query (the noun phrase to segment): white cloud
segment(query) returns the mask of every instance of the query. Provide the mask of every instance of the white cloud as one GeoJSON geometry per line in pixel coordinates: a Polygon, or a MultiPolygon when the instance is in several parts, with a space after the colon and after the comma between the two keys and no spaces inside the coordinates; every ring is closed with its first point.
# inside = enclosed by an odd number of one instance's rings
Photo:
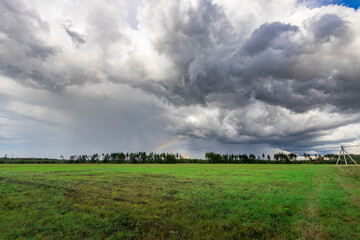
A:
{"type": "MultiPolygon", "coordinates": [[[[358,12],[344,6],[331,5],[318,8],[295,0],[247,1],[190,0],[174,1],[157,0],[143,1],[63,1],[19,0],[0,2],[0,12],[4,20],[0,25],[0,95],[7,101],[0,105],[1,110],[15,117],[18,124],[28,125],[28,121],[50,125],[49,135],[65,149],[102,150],[150,150],[180,134],[188,135],[192,139],[205,139],[209,146],[195,148],[187,141],[176,146],[185,153],[201,151],[229,144],[258,144],[257,151],[281,148],[285,150],[331,149],[341,143],[357,146],[358,133],[349,129],[357,128],[360,111],[357,103],[359,99],[360,30],[358,26],[360,19],[358,12]],[[145,125],[144,121],[157,118],[158,122],[145,125]]],[[[4,118],[0,125],[7,126],[2,132],[3,138],[32,135],[22,134],[4,118]]],[[[35,127],[33,134],[37,136],[35,127]]]]}

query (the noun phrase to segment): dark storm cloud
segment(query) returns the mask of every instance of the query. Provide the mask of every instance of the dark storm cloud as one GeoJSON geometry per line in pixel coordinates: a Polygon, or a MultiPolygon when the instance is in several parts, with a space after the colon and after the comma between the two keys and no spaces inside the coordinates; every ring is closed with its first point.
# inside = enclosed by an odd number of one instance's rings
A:
{"type": "MultiPolygon", "coordinates": [[[[14,0],[16,1],[9,1],[5,0],[0,2],[0,15],[2,16],[2,20],[0,23],[0,32],[6,35],[6,38],[1,40],[3,50],[7,50],[10,52],[18,53],[23,52],[27,58],[39,58],[43,60],[57,52],[53,47],[47,45],[36,37],[37,32],[47,32],[49,27],[41,18],[35,10],[26,9],[23,5],[22,1],[14,0]]],[[[6,61],[5,56],[1,60],[6,61]]]]}
{"type": "Polygon", "coordinates": [[[317,41],[329,41],[331,36],[340,38],[345,36],[344,35],[349,31],[347,24],[340,17],[335,14],[324,14],[324,15],[320,17],[320,19],[313,24],[314,34],[316,42],[317,41]]]}
{"type": "Polygon", "coordinates": [[[205,105],[210,101],[215,101],[230,108],[247,104],[250,97],[257,93],[255,87],[259,86],[258,82],[269,82],[269,77],[275,78],[288,79],[292,77],[293,54],[298,46],[291,45],[288,38],[298,32],[298,27],[278,22],[264,24],[257,28],[246,40],[241,34],[241,30],[231,24],[220,7],[208,1],[200,1],[198,8],[186,11],[188,17],[186,22],[181,18],[174,17],[171,21],[175,27],[166,27],[167,34],[165,39],[160,39],[154,43],[162,54],[166,55],[174,62],[179,74],[178,78],[164,83],[170,92],[184,99],[180,103],[205,105]]]}
{"type": "MultiPolygon", "coordinates": [[[[45,12],[47,8],[31,7],[28,2],[17,0],[2,0],[0,4],[0,13],[2,17],[0,24],[0,72],[19,83],[63,95],[75,87],[79,92],[87,87],[102,86],[105,90],[101,88],[88,92],[82,96],[85,102],[95,94],[115,96],[123,92],[112,93],[111,86],[120,86],[144,90],[158,101],[163,128],[175,135],[181,134],[204,139],[215,138],[225,143],[263,143],[290,148],[294,145],[307,147],[309,142],[330,143],[329,139],[319,140],[325,133],[351,123],[359,122],[360,58],[358,51],[359,42],[358,19],[354,11],[338,6],[311,10],[296,1],[284,1],[284,6],[278,6],[280,1],[268,1],[265,5],[255,1],[244,1],[240,7],[237,1],[227,0],[170,1],[160,0],[144,1],[141,7],[134,6],[129,8],[140,10],[131,17],[137,20],[130,25],[126,22],[128,5],[126,1],[88,1],[64,2],[63,7],[55,17],[45,12]],[[235,6],[231,10],[225,6],[235,6]]],[[[100,117],[91,125],[84,123],[83,133],[101,123],[107,123],[106,132],[111,133],[113,128],[117,128],[116,123],[100,117]]],[[[105,118],[126,100],[115,99],[110,108],[101,113],[105,118]]],[[[100,98],[91,110],[96,113],[109,99],[100,98]]],[[[128,96],[128,112],[141,96],[128,96]]],[[[51,3],[33,3],[37,6],[58,6],[51,3]]],[[[86,116],[88,112],[72,113],[86,116]]],[[[123,124],[130,125],[132,121],[125,120],[123,124]]],[[[86,119],[78,115],[77,119],[86,119]]]]}
{"type": "MultiPolygon", "coordinates": [[[[246,25],[235,25],[230,21],[221,7],[209,1],[202,0],[194,7],[181,11],[180,4],[167,4],[162,13],[170,24],[158,26],[165,35],[157,38],[152,38],[152,42],[161,54],[166,55],[177,69],[177,76],[162,82],[153,82],[168,92],[168,100],[179,106],[187,106],[187,109],[200,105],[205,109],[217,109],[219,113],[206,119],[199,113],[193,113],[188,109],[183,111],[192,117],[188,124],[179,122],[185,120],[174,120],[174,131],[185,133],[199,137],[208,137],[215,136],[225,142],[264,142],[282,145],[288,142],[294,144],[313,139],[321,135],[320,131],[331,129],[354,122],[359,122],[358,118],[324,120],[325,114],[346,114],[351,111],[359,111],[359,95],[355,94],[359,86],[359,73],[355,66],[360,65],[360,58],[348,56],[346,48],[356,40],[353,23],[347,21],[335,13],[318,14],[304,19],[300,26],[278,21],[264,23],[249,32],[246,25]],[[316,118],[315,109],[321,122],[293,128],[293,124],[298,125],[301,118],[316,118]],[[253,106],[254,100],[259,102],[259,106],[253,106]],[[254,112],[259,112],[258,116],[250,117],[254,112]],[[278,113],[287,110],[287,114],[278,113]],[[267,134],[264,128],[270,129],[267,134]]],[[[150,20],[148,24],[156,24],[158,22],[150,20]]]]}
{"type": "MultiPolygon", "coordinates": [[[[50,26],[46,19],[42,19],[37,10],[27,7],[25,2],[20,0],[10,1],[5,0],[0,2],[0,14],[3,20],[0,23],[0,33],[2,36],[0,39],[0,47],[2,52],[0,56],[0,67],[1,73],[19,81],[25,84],[46,89],[53,91],[59,91],[70,85],[82,84],[85,82],[99,81],[93,72],[97,69],[89,68],[84,68],[68,62],[64,56],[59,56],[62,52],[62,48],[57,46],[48,44],[47,40],[50,33],[50,26]]],[[[66,33],[70,36],[73,43],[77,46],[85,43],[83,37],[78,33],[65,26],[66,33]]]]}
{"type": "Polygon", "coordinates": [[[85,41],[83,36],[80,34],[74,31],[70,30],[70,28],[66,26],[64,26],[64,28],[66,32],[71,38],[71,39],[76,47],[80,47],[79,46],[86,43],[86,41],[85,41]]]}
{"type": "Polygon", "coordinates": [[[45,42],[38,37],[39,33],[47,33],[50,27],[42,20],[40,16],[35,10],[31,10],[25,7],[23,2],[19,0],[11,1],[4,0],[0,2],[0,14],[3,20],[0,23],[0,32],[6,36],[0,40],[0,45],[2,52],[0,56],[0,65],[2,73],[16,79],[26,79],[30,77],[34,78],[35,81],[39,81],[46,85],[51,81],[46,75],[52,75],[52,73],[46,73],[46,69],[44,69],[44,62],[50,57],[57,53],[56,47],[48,46],[45,42]]]}
{"type": "Polygon", "coordinates": [[[249,54],[251,56],[252,56],[261,52],[265,50],[271,46],[272,41],[278,38],[282,33],[290,31],[296,32],[299,29],[295,26],[291,26],[290,24],[283,24],[279,22],[276,22],[272,23],[268,23],[261,25],[258,29],[254,30],[250,37],[249,38],[244,45],[244,47],[249,54]]]}
{"type": "MultiPolygon", "coordinates": [[[[160,15],[166,18],[170,18],[164,29],[165,33],[164,37],[157,38],[153,43],[155,47],[160,53],[169,57],[175,64],[176,69],[179,74],[178,78],[172,79],[164,85],[171,91],[170,95],[175,94],[182,98],[181,104],[189,104],[206,103],[205,97],[212,92],[217,91],[218,85],[222,85],[221,80],[223,76],[220,69],[220,65],[216,70],[211,62],[216,59],[207,59],[207,57],[217,58],[218,63],[221,64],[221,55],[225,55],[233,49],[226,49],[236,41],[236,35],[232,34],[234,30],[219,6],[212,4],[211,1],[201,1],[199,7],[195,9],[189,9],[185,12],[186,16],[186,21],[182,12],[168,12],[168,9],[163,9],[160,15]],[[219,49],[219,45],[224,46],[219,49]],[[209,51],[213,51],[210,56],[209,51]]],[[[175,8],[180,6],[174,6],[175,8]]]]}
{"type": "Polygon", "coordinates": [[[21,0],[15,0],[7,1],[9,0],[4,0],[0,2],[0,11],[2,18],[0,25],[1,32],[7,34],[9,38],[13,39],[14,41],[24,43],[29,42],[36,41],[34,34],[34,30],[46,31],[48,29],[48,25],[44,22],[42,20],[38,13],[34,10],[30,10],[26,8],[21,0]]]}
{"type": "MultiPolygon", "coordinates": [[[[200,104],[205,105],[211,101],[224,101],[230,109],[240,105],[252,96],[262,101],[275,105],[280,105],[297,112],[303,112],[328,103],[337,106],[336,90],[342,85],[344,78],[338,79],[340,75],[349,75],[348,67],[339,66],[335,56],[331,56],[331,62],[322,62],[321,56],[329,54],[321,51],[324,44],[329,43],[336,46],[348,37],[350,30],[347,23],[335,14],[323,14],[318,20],[310,19],[309,25],[305,26],[303,32],[299,32],[299,27],[284,23],[276,22],[263,24],[254,30],[248,38],[244,39],[239,34],[239,29],[231,25],[220,7],[208,1],[200,1],[199,6],[186,12],[188,19],[185,23],[175,15],[170,21],[177,27],[167,29],[167,37],[154,42],[161,53],[166,55],[178,66],[179,77],[165,83],[170,92],[184,98],[188,104],[200,104]],[[307,36],[313,33],[314,39],[307,36]],[[301,43],[297,38],[301,37],[301,43]]],[[[357,107],[357,103],[349,106],[347,108],[357,107]]],[[[334,53],[344,54],[335,49],[334,53]]],[[[355,63],[360,59],[354,59],[355,63]]]]}

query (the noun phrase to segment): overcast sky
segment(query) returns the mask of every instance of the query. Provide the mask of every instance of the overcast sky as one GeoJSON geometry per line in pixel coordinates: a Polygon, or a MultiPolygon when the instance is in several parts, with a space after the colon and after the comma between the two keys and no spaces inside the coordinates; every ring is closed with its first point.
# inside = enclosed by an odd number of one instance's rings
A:
{"type": "Polygon", "coordinates": [[[99,152],[138,151],[177,152],[194,157],[203,157],[206,151],[259,154],[281,151],[320,153],[338,152],[342,143],[353,153],[360,153],[360,22],[359,1],[239,0],[68,0],[59,1],[37,0],[0,0],[0,155],[20,156],[56,157],[99,152]]]}

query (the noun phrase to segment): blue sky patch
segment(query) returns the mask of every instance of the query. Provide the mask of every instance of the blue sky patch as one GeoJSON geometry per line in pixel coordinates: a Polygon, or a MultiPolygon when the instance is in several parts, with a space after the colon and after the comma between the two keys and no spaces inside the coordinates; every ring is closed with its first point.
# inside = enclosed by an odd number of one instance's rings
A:
{"type": "Polygon", "coordinates": [[[356,9],[358,9],[360,5],[360,0],[320,0],[320,5],[326,5],[333,4],[342,5],[356,9]]]}

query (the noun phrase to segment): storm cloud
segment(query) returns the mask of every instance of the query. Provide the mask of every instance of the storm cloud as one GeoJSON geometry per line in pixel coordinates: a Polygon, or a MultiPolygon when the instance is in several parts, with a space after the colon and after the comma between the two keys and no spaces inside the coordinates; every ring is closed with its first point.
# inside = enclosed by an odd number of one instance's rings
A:
{"type": "MultiPolygon", "coordinates": [[[[234,24],[224,7],[210,1],[199,1],[194,4],[174,3],[162,4],[162,11],[149,21],[145,22],[142,27],[151,29],[158,28],[160,33],[157,38],[151,37],[152,44],[173,64],[176,74],[157,83],[168,89],[169,100],[176,106],[174,115],[179,115],[170,128],[176,131],[200,137],[216,137],[226,142],[268,142],[272,144],[282,144],[289,141],[295,144],[303,144],[316,136],[323,130],[331,129],[358,121],[358,101],[359,71],[356,66],[360,64],[360,58],[356,49],[359,45],[358,31],[356,26],[359,21],[358,14],[352,9],[336,6],[312,10],[293,2],[292,8],[298,8],[303,14],[296,13],[296,19],[292,21],[291,12],[270,16],[266,19],[253,19],[259,22],[251,28],[247,23],[234,24]]],[[[143,11],[154,11],[154,6],[150,4],[143,11]]],[[[262,7],[266,8],[278,1],[271,1],[262,7]]],[[[242,18],[255,17],[251,11],[242,18]]]]}
{"type": "Polygon", "coordinates": [[[81,45],[86,43],[86,42],[81,34],[80,34],[76,32],[71,30],[69,26],[64,25],[64,29],[69,36],[73,42],[75,46],[75,47],[79,47],[81,45]]]}
{"type": "MultiPolygon", "coordinates": [[[[21,127],[24,118],[36,124],[44,120],[49,126],[48,134],[54,136],[54,145],[67,142],[83,142],[78,147],[85,150],[87,145],[99,150],[115,151],[119,146],[137,151],[150,151],[157,146],[152,146],[151,136],[156,136],[158,145],[167,139],[181,135],[188,139],[169,150],[174,151],[181,150],[189,154],[214,148],[214,140],[220,146],[230,146],[234,149],[244,146],[260,146],[258,152],[263,148],[297,151],[332,151],[340,142],[356,147],[359,136],[347,129],[360,129],[359,91],[360,87],[360,31],[358,27],[360,17],[357,10],[344,6],[332,5],[315,7],[308,2],[275,0],[267,1],[238,1],[194,0],[170,1],[160,0],[138,1],[136,6],[125,1],[65,1],[61,4],[35,0],[32,5],[24,1],[5,1],[0,1],[0,12],[4,20],[0,22],[0,73],[4,84],[0,89],[0,94],[4,99],[0,106],[4,111],[4,116],[0,116],[5,134],[1,135],[4,140],[13,136],[20,140],[23,134],[14,130],[14,126],[7,122],[11,115],[21,127]],[[15,94],[19,88],[26,92],[42,92],[35,97],[30,94],[15,94]],[[201,142],[204,146],[197,146],[194,141],[201,142]],[[206,142],[212,143],[206,149],[206,142]]],[[[70,146],[63,144],[64,150],[70,146]]]]}

